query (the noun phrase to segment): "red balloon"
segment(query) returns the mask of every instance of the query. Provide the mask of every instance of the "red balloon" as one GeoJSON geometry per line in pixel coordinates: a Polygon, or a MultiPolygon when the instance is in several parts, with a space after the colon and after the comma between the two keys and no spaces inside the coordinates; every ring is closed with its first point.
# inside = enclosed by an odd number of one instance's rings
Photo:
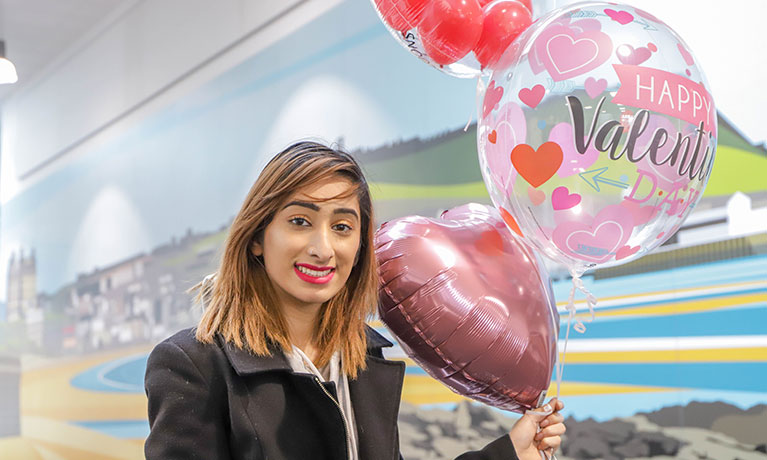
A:
{"type": "Polygon", "coordinates": [[[483,68],[491,67],[497,63],[503,53],[519,34],[532,24],[532,15],[529,9],[518,0],[504,0],[495,2],[483,9],[484,17],[482,33],[474,51],[477,58],[483,68]]]}
{"type": "Polygon", "coordinates": [[[482,10],[477,0],[432,0],[424,10],[418,32],[427,53],[434,62],[440,65],[448,65],[461,59],[473,49],[481,36],[483,19],[482,10]]]}
{"type": "Polygon", "coordinates": [[[393,0],[374,0],[377,9],[381,15],[385,23],[394,30],[402,32],[409,30],[412,28],[401,13],[393,0]]]}
{"type": "Polygon", "coordinates": [[[439,219],[411,216],[387,222],[375,234],[379,281],[379,316],[395,336],[405,352],[428,373],[458,393],[503,409],[520,412],[539,406],[549,385],[557,351],[559,320],[548,274],[530,249],[513,237],[496,210],[486,205],[469,204],[448,211],[439,219]]]}
{"type": "MultiPolygon", "coordinates": [[[[533,11],[532,4],[532,0],[516,0],[519,1],[527,7],[531,12],[533,11]]],[[[479,0],[480,5],[484,8],[487,5],[497,0],[479,0]]]]}
{"type": "Polygon", "coordinates": [[[404,19],[409,24],[411,29],[417,27],[420,23],[423,17],[424,10],[429,1],[430,0],[394,0],[395,5],[404,19]]]}
{"type": "Polygon", "coordinates": [[[419,24],[422,18],[425,7],[429,0],[374,0],[376,8],[381,14],[387,25],[396,31],[403,32],[413,29],[419,24]]]}

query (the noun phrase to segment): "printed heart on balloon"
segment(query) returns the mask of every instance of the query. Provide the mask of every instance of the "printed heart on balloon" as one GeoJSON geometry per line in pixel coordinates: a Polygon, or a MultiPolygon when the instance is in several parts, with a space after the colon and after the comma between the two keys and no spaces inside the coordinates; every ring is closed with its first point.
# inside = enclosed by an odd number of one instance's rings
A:
{"type": "Polygon", "coordinates": [[[632,247],[628,246],[622,246],[616,253],[616,260],[621,260],[631,256],[635,254],[640,250],[640,246],[636,246],[632,247]]]}
{"type": "Polygon", "coordinates": [[[528,196],[533,205],[537,206],[541,204],[545,201],[546,195],[544,191],[535,188],[531,186],[528,186],[528,196]]]}
{"type": "Polygon", "coordinates": [[[518,173],[531,185],[536,188],[548,181],[557,172],[563,161],[563,152],[559,145],[553,142],[544,142],[537,150],[533,149],[530,145],[524,144],[517,145],[512,151],[511,156],[511,162],[518,173]]]}
{"type": "Polygon", "coordinates": [[[621,24],[622,25],[626,25],[632,22],[634,18],[632,14],[626,11],[620,10],[622,11],[618,11],[611,9],[605,9],[604,13],[613,20],[621,24]]]}
{"type": "Polygon", "coordinates": [[[551,197],[552,205],[554,210],[564,210],[572,208],[576,206],[580,203],[582,198],[580,194],[574,193],[570,193],[567,187],[561,186],[554,189],[551,197]]]}
{"type": "Polygon", "coordinates": [[[448,211],[439,219],[411,216],[393,220],[385,224],[376,232],[375,242],[379,281],[379,315],[408,355],[430,375],[457,393],[500,408],[519,412],[538,406],[543,393],[548,388],[555,359],[559,320],[547,274],[527,247],[511,235],[495,209],[482,205],[470,204],[448,211]]]}
{"type": "Polygon", "coordinates": [[[616,54],[618,58],[623,64],[630,65],[637,65],[641,64],[651,57],[652,52],[647,47],[634,48],[632,45],[624,44],[617,47],[616,54]]]}
{"type": "Polygon", "coordinates": [[[608,35],[598,30],[588,30],[584,31],[559,24],[551,24],[536,39],[534,43],[535,52],[554,81],[562,81],[588,72],[600,66],[608,60],[612,52],[612,41],[608,35]]]}
{"type": "Polygon", "coordinates": [[[521,102],[534,109],[540,102],[543,98],[545,94],[545,89],[542,85],[538,84],[530,88],[523,88],[519,91],[518,95],[521,102]]]}
{"type": "Polygon", "coordinates": [[[593,77],[588,77],[584,83],[585,89],[590,98],[595,98],[602,93],[606,89],[607,85],[607,79],[600,79],[598,80],[593,77]]]}
{"type": "Polygon", "coordinates": [[[677,43],[677,47],[686,64],[690,66],[694,65],[694,60],[692,56],[682,43],[677,43]]]}
{"type": "Polygon", "coordinates": [[[486,91],[483,103],[483,116],[486,117],[496,108],[503,95],[504,90],[503,87],[495,87],[495,81],[491,81],[486,91]]]}
{"type": "Polygon", "coordinates": [[[630,211],[618,205],[610,205],[602,209],[589,223],[588,216],[582,217],[578,220],[560,223],[554,230],[552,237],[554,244],[564,253],[575,260],[590,263],[602,263],[612,259],[629,238],[633,228],[633,220],[630,211]]]}

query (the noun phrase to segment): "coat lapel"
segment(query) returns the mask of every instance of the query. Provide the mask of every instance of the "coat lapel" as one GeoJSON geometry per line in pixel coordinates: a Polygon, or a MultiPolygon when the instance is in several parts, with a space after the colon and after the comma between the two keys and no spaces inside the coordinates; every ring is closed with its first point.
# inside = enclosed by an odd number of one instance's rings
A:
{"type": "MultiPolygon", "coordinates": [[[[360,460],[395,460],[399,458],[399,442],[397,434],[397,422],[405,369],[405,363],[401,361],[390,361],[383,359],[381,348],[393,346],[390,342],[368,326],[367,331],[368,350],[367,368],[358,374],[357,378],[349,381],[349,390],[357,428],[360,460]]],[[[279,347],[270,348],[271,356],[259,356],[220,340],[220,344],[236,373],[241,376],[252,375],[275,370],[292,373],[292,369],[279,347]]]]}
{"type": "Polygon", "coordinates": [[[359,373],[357,379],[349,381],[350,396],[355,415],[359,444],[359,460],[394,460],[399,458],[399,443],[396,430],[400,400],[405,370],[405,363],[400,361],[387,361],[381,357],[381,347],[392,346],[390,342],[371,329],[368,329],[368,346],[370,353],[367,359],[367,369],[359,373]]]}

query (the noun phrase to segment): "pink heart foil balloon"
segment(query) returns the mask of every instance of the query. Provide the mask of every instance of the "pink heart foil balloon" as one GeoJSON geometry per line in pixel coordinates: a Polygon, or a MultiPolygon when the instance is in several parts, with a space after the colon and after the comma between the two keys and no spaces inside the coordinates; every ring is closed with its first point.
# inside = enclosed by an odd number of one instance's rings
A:
{"type": "Polygon", "coordinates": [[[409,356],[429,374],[457,393],[503,409],[519,412],[536,407],[542,402],[549,384],[556,356],[559,320],[549,278],[542,264],[529,249],[513,237],[494,208],[470,203],[446,212],[439,219],[411,216],[387,222],[376,233],[376,250],[379,266],[380,291],[379,314],[409,356]]]}

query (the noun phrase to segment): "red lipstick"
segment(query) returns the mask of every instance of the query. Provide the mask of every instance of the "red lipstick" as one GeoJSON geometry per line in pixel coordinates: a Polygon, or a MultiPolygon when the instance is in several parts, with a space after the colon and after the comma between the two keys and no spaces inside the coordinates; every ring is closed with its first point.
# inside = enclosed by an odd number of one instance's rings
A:
{"type": "Polygon", "coordinates": [[[319,267],[304,263],[294,264],[294,271],[298,277],[304,281],[314,284],[324,284],[329,282],[333,277],[335,272],[334,268],[329,266],[319,267]],[[318,272],[330,271],[327,275],[321,276],[315,276],[311,274],[302,272],[299,267],[318,272]]]}

